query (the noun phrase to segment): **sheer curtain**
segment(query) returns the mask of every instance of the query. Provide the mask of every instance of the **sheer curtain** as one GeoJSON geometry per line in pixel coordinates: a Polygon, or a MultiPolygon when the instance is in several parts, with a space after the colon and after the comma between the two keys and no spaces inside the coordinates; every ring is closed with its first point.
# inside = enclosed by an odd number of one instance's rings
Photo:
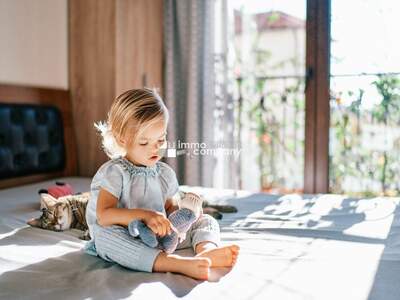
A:
{"type": "MultiPolygon", "coordinates": [[[[241,150],[238,132],[238,118],[237,113],[238,97],[235,85],[234,70],[233,64],[235,54],[233,42],[234,31],[233,20],[233,16],[228,6],[228,0],[215,0],[215,24],[214,28],[215,38],[214,58],[215,90],[215,98],[216,104],[215,115],[215,139],[216,143],[226,150],[241,150]]],[[[229,155],[222,151],[216,155],[216,163],[214,171],[214,186],[218,188],[239,188],[240,184],[240,162],[241,154],[235,155],[229,155]]]]}
{"type": "Polygon", "coordinates": [[[174,168],[177,173],[180,184],[212,186],[213,179],[212,172],[215,161],[214,156],[196,155],[191,151],[184,155],[180,155],[180,144],[189,143],[194,147],[201,144],[209,147],[213,141],[214,131],[214,124],[213,113],[215,104],[214,87],[214,0],[165,0],[164,6],[164,98],[170,112],[170,121],[168,131],[168,141],[176,145],[169,145],[177,149],[177,158],[167,158],[167,162],[174,168]]]}
{"type": "Polygon", "coordinates": [[[173,167],[177,173],[180,184],[208,186],[224,188],[235,188],[237,180],[236,171],[238,157],[227,155],[218,150],[237,148],[235,136],[234,98],[232,94],[232,88],[228,83],[233,82],[229,75],[229,57],[228,28],[227,4],[226,0],[165,0],[164,5],[164,98],[170,112],[170,121],[168,131],[169,148],[176,148],[177,157],[166,157],[167,163],[173,167]],[[179,146],[183,143],[194,143],[211,151],[207,154],[199,155],[191,155],[192,151],[184,153],[179,146]]]}

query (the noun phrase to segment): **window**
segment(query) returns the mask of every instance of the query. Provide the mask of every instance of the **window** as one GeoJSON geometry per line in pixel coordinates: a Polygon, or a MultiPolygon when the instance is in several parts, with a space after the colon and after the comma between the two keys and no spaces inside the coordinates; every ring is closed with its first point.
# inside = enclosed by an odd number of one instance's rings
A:
{"type": "MultiPolygon", "coordinates": [[[[228,82],[228,104],[223,104],[223,97],[219,99],[221,119],[231,120],[234,125],[231,131],[233,138],[238,141],[241,154],[233,169],[237,181],[232,183],[239,188],[272,192],[280,192],[301,191],[303,187],[305,104],[304,88],[306,29],[306,1],[266,1],[230,0],[228,1],[219,1],[220,5],[215,12],[224,11],[226,15],[217,17],[218,20],[226,20],[227,30],[220,32],[216,39],[217,51],[216,61],[218,65],[225,59],[226,69],[219,67],[219,70],[225,70],[228,82]],[[225,46],[220,42],[226,34],[229,37],[225,46]],[[232,109],[229,114],[228,107],[232,109]]],[[[221,128],[230,122],[220,121],[221,128]]],[[[218,90],[221,94],[223,83],[218,90]]]]}
{"type": "Polygon", "coordinates": [[[349,1],[331,0],[331,71],[330,128],[329,159],[330,163],[329,190],[334,193],[345,193],[357,196],[388,195],[399,195],[400,190],[400,124],[400,42],[397,36],[400,20],[398,16],[400,9],[399,1],[385,0],[380,1],[366,0],[349,1]]]}
{"type": "Polygon", "coordinates": [[[242,150],[241,154],[231,167],[233,186],[245,189],[283,192],[302,191],[309,193],[332,192],[359,196],[378,195],[398,195],[400,191],[400,164],[397,159],[400,154],[400,42],[397,38],[397,30],[400,26],[400,4],[394,0],[365,0],[347,1],[339,0],[269,1],[219,0],[219,11],[223,12],[221,31],[216,37],[217,52],[216,61],[220,63],[219,91],[226,96],[220,98],[219,127],[223,132],[238,142],[242,150]]]}

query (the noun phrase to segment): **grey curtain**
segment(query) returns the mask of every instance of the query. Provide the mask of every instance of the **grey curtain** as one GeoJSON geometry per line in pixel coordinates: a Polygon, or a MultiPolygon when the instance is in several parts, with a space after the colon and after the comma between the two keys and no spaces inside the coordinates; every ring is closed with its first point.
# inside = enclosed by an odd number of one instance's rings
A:
{"type": "MultiPolygon", "coordinates": [[[[168,141],[178,143],[205,143],[208,148],[213,148],[214,121],[213,114],[215,105],[214,72],[214,0],[164,0],[164,98],[170,113],[170,121],[168,131],[168,141]]],[[[213,167],[216,159],[211,155],[179,155],[175,158],[167,158],[166,161],[176,170],[178,178],[180,184],[212,186],[213,178],[213,167]]]]}

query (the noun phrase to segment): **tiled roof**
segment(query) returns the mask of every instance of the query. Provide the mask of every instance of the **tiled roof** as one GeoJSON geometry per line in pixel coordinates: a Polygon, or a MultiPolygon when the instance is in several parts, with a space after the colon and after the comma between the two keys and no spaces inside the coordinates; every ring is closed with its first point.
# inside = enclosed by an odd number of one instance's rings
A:
{"type": "MultiPolygon", "coordinates": [[[[264,31],[269,30],[291,28],[289,29],[301,28],[305,28],[305,20],[300,19],[298,18],[279,11],[272,11],[268,12],[255,14],[253,16],[256,22],[258,31],[264,31]]],[[[242,14],[238,11],[234,11],[235,23],[235,33],[239,35],[242,31],[242,14]]]]}

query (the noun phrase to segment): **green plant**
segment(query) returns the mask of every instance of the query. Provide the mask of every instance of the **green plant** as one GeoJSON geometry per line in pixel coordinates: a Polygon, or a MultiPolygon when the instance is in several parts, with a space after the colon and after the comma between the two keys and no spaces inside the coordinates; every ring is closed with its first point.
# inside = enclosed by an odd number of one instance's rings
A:
{"type": "MultiPolygon", "coordinates": [[[[378,79],[373,82],[377,90],[381,96],[381,102],[377,105],[375,107],[373,111],[373,115],[376,120],[384,125],[386,132],[392,120],[398,124],[398,121],[400,109],[400,81],[398,77],[393,75],[377,75],[378,79]]],[[[392,159],[392,155],[388,149],[385,149],[382,154],[383,162],[381,163],[380,178],[382,193],[386,194],[388,183],[394,179],[397,170],[393,170],[393,165],[397,159],[392,159]],[[393,164],[390,164],[391,160],[393,164]]]]}

